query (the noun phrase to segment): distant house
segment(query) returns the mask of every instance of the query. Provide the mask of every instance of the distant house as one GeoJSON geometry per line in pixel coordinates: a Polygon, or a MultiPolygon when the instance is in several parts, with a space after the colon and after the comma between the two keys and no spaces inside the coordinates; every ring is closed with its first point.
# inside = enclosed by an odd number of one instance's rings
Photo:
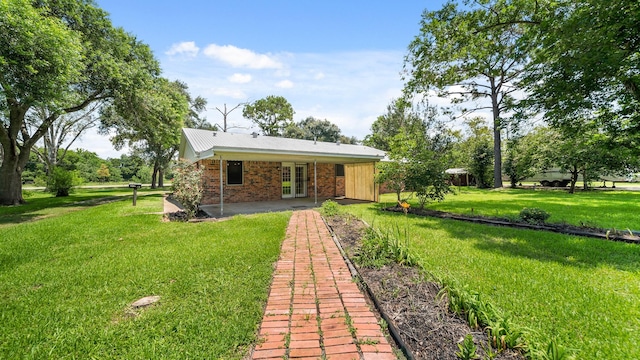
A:
{"type": "Polygon", "coordinates": [[[374,201],[378,201],[378,186],[374,183],[375,164],[386,156],[383,151],[365,146],[265,136],[255,134],[244,134],[183,128],[178,157],[197,164],[204,169],[204,185],[203,204],[218,204],[257,201],[271,201],[280,199],[309,197],[313,199],[338,197],[374,201]]]}

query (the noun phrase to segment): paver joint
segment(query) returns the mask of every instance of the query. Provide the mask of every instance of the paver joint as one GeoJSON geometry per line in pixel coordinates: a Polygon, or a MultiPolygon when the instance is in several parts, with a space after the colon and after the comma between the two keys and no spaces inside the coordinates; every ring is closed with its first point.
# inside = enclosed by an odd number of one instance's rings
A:
{"type": "Polygon", "coordinates": [[[364,295],[351,280],[347,266],[320,215],[314,210],[295,211],[290,220],[274,275],[259,334],[260,341],[252,352],[252,359],[356,359],[379,359],[388,360],[397,359],[377,323],[376,317],[366,305],[364,295]]]}

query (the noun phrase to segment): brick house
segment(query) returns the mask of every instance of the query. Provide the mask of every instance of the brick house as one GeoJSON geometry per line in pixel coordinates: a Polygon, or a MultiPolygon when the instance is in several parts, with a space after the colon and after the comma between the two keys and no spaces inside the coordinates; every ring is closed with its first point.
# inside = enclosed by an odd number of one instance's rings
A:
{"type": "Polygon", "coordinates": [[[270,201],[292,198],[323,198],[342,197],[373,201],[378,201],[378,186],[374,183],[375,164],[385,156],[383,151],[365,146],[265,136],[255,134],[244,134],[183,128],[178,156],[190,162],[195,162],[204,169],[204,185],[203,204],[217,204],[258,201],[270,201]]]}

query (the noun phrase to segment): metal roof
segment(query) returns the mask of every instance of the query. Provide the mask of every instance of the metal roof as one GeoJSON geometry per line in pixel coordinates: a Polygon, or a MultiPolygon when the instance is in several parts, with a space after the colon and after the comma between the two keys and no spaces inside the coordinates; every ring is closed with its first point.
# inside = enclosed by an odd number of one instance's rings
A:
{"type": "Polygon", "coordinates": [[[184,128],[182,130],[183,138],[180,149],[180,157],[188,157],[186,146],[190,146],[194,158],[188,160],[195,161],[220,155],[234,156],[238,160],[249,159],[257,157],[272,157],[274,161],[281,161],[286,158],[293,157],[300,159],[318,159],[324,161],[330,160],[341,161],[347,159],[354,161],[379,161],[385,157],[385,152],[368,146],[324,142],[257,135],[184,128]]]}

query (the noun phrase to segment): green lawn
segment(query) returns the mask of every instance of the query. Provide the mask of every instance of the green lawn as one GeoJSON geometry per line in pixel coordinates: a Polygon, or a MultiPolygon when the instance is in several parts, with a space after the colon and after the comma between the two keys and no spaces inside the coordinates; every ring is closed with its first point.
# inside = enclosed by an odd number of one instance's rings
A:
{"type": "MultiPolygon", "coordinates": [[[[531,339],[538,344],[545,344],[554,339],[563,346],[572,350],[577,359],[640,359],[640,258],[640,246],[636,245],[544,232],[497,227],[447,220],[409,216],[401,214],[380,212],[377,205],[363,204],[346,207],[349,211],[363,218],[376,227],[390,227],[397,223],[401,229],[407,228],[411,238],[411,250],[418,256],[423,267],[440,279],[452,279],[479,292],[494,305],[512,315],[518,325],[532,329],[531,339]]],[[[630,223],[637,221],[625,205],[625,199],[634,210],[638,194],[587,193],[573,197],[557,192],[510,191],[468,191],[457,197],[450,197],[435,208],[461,212],[466,208],[492,215],[518,211],[521,207],[535,204],[567,219],[579,219],[590,213],[581,208],[606,209],[607,214],[592,219],[605,226],[611,226],[613,221],[625,222],[626,217],[630,223]],[[579,201],[581,206],[568,206],[572,201],[579,201]]]]}
{"type": "MultiPolygon", "coordinates": [[[[149,195],[139,199],[138,206],[132,207],[130,199],[70,212],[55,213],[57,216],[37,221],[8,224],[0,228],[0,352],[0,358],[242,358],[255,339],[255,332],[261,319],[272,272],[272,264],[276,261],[290,213],[275,213],[234,218],[228,221],[195,223],[161,223],[161,195],[149,195]],[[134,315],[128,307],[134,301],[147,295],[161,295],[161,302],[134,315]]],[[[0,217],[8,216],[16,208],[1,208],[0,217]]],[[[37,199],[32,199],[33,207],[45,209],[47,198],[39,206],[37,199]]]]}
{"type": "MultiPolygon", "coordinates": [[[[605,228],[640,230],[640,217],[633,214],[640,214],[640,192],[630,191],[597,191],[579,192],[572,194],[562,190],[530,190],[516,189],[482,190],[462,187],[459,194],[448,194],[444,202],[429,204],[426,208],[463,214],[477,214],[491,216],[515,216],[525,207],[537,207],[549,212],[551,216],[548,222],[565,222],[578,225],[583,224],[605,228]]],[[[383,202],[395,203],[395,195],[385,193],[382,197],[383,202]]],[[[414,206],[418,206],[415,198],[409,201],[414,206]]],[[[458,193],[458,188],[454,189],[458,193]]]]}

